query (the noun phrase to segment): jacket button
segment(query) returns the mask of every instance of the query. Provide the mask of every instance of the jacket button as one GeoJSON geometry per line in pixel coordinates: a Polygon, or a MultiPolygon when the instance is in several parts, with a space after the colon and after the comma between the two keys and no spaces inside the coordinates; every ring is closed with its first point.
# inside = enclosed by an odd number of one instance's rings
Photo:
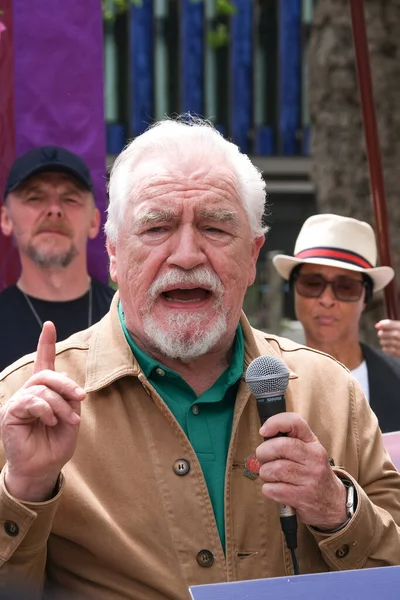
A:
{"type": "Polygon", "coordinates": [[[13,521],[5,521],[4,525],[4,529],[7,535],[14,537],[18,535],[19,533],[19,526],[13,521]]]}
{"type": "Polygon", "coordinates": [[[196,559],[198,563],[201,567],[210,567],[214,562],[214,556],[212,552],[208,550],[204,549],[200,551],[199,551],[196,557],[196,559]]]}
{"type": "Polygon", "coordinates": [[[343,558],[347,556],[349,552],[349,545],[345,544],[336,551],[336,553],[335,553],[337,558],[343,558]]]}
{"type": "Polygon", "coordinates": [[[184,476],[185,475],[189,472],[190,468],[190,462],[185,459],[180,459],[176,460],[173,466],[173,469],[174,473],[180,476],[184,476]]]}

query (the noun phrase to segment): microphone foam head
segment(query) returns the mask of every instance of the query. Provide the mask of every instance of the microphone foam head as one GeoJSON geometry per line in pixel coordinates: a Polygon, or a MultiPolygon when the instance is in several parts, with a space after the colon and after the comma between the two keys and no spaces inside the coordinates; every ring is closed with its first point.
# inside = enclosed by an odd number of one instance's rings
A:
{"type": "Polygon", "coordinates": [[[260,356],[252,361],[247,369],[245,376],[245,380],[252,394],[257,397],[264,396],[271,396],[284,394],[289,380],[289,371],[285,363],[277,357],[271,356],[260,356]]]}

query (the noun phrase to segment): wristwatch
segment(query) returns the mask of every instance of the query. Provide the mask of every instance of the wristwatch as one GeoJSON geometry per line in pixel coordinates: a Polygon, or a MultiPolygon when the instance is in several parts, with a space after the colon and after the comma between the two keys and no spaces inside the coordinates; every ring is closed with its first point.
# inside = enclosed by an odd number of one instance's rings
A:
{"type": "Polygon", "coordinates": [[[351,519],[353,517],[356,506],[357,498],[354,486],[350,480],[340,478],[340,480],[343,484],[347,490],[346,495],[346,509],[347,519],[340,525],[337,528],[329,530],[322,530],[318,528],[313,526],[316,531],[327,534],[332,534],[344,529],[351,519]]]}
{"type": "Polygon", "coordinates": [[[347,491],[346,498],[346,508],[347,518],[345,522],[338,527],[325,533],[335,533],[345,528],[353,516],[354,515],[356,499],[356,495],[354,486],[350,480],[344,479],[340,479],[347,491]]]}
{"type": "Polygon", "coordinates": [[[355,505],[355,489],[351,481],[347,480],[341,480],[345,487],[347,488],[346,505],[347,516],[348,520],[350,520],[354,514],[355,505]]]}

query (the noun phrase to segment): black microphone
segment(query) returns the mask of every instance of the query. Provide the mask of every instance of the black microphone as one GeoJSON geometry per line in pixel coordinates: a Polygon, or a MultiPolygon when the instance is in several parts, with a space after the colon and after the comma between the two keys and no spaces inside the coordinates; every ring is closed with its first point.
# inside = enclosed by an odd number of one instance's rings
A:
{"type": "MultiPolygon", "coordinates": [[[[289,379],[289,371],[285,363],[277,357],[271,356],[260,356],[251,362],[245,374],[245,380],[251,392],[256,398],[258,411],[261,425],[272,416],[286,411],[285,394],[289,379]]],[[[297,547],[297,520],[295,511],[292,507],[282,504],[280,507],[280,518],[282,530],[285,536],[286,543],[288,548],[292,553],[295,571],[298,570],[297,559],[295,563],[295,551],[297,547]]],[[[287,435],[284,433],[280,433],[282,436],[287,435]]]]}

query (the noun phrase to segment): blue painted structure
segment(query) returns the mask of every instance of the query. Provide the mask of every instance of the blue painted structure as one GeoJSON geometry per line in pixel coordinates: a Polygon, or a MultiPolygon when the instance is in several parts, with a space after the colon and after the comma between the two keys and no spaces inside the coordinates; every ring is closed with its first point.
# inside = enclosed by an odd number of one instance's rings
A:
{"type": "Polygon", "coordinates": [[[301,63],[302,59],[301,42],[301,0],[280,0],[278,25],[279,29],[279,115],[279,129],[280,154],[287,156],[299,155],[299,142],[298,135],[300,131],[301,99],[301,63]]]}
{"type": "MultiPolygon", "coordinates": [[[[278,8],[278,19],[268,17],[266,30],[276,32],[276,41],[270,42],[264,52],[275,67],[266,74],[268,101],[277,107],[274,124],[260,116],[254,120],[254,77],[262,80],[267,64],[256,67],[254,57],[254,41],[258,24],[255,0],[231,0],[236,8],[236,13],[228,17],[214,16],[215,27],[226,26],[228,30],[228,47],[216,50],[218,71],[217,78],[223,74],[227,82],[210,90],[219,101],[211,104],[228,107],[224,115],[204,115],[206,84],[204,73],[207,38],[206,32],[205,3],[213,0],[181,0],[178,4],[170,2],[164,4],[167,15],[165,20],[169,38],[168,53],[169,67],[176,70],[175,82],[158,89],[154,68],[155,44],[155,0],[142,0],[142,6],[132,4],[127,17],[128,44],[128,71],[117,93],[124,95],[129,88],[128,115],[119,116],[120,123],[109,123],[107,134],[108,153],[116,153],[124,144],[123,135],[130,137],[141,134],[155,118],[156,98],[165,98],[166,88],[168,96],[166,103],[172,115],[187,112],[212,118],[221,130],[246,153],[267,156],[275,154],[286,156],[307,155],[309,151],[309,127],[304,121],[302,66],[304,29],[301,0],[276,0],[278,8]],[[179,88],[179,97],[174,93],[179,88]],[[269,48],[273,43],[273,53],[269,48]]],[[[263,92],[256,95],[262,111],[263,92]]]]}
{"type": "Polygon", "coordinates": [[[144,132],[148,125],[152,122],[154,101],[154,85],[153,62],[154,56],[153,33],[153,0],[143,0],[141,7],[133,4],[129,12],[129,26],[130,36],[129,40],[130,70],[129,86],[130,92],[130,132],[134,137],[144,132]]]}
{"type": "Polygon", "coordinates": [[[246,0],[234,0],[236,11],[231,20],[231,41],[230,45],[231,55],[231,134],[235,142],[240,148],[242,152],[248,153],[250,149],[250,138],[252,127],[252,60],[253,2],[246,0]]]}
{"type": "Polygon", "coordinates": [[[204,21],[203,4],[200,2],[194,2],[191,0],[183,0],[181,12],[181,112],[189,112],[199,115],[203,115],[203,104],[204,82],[203,66],[204,46],[204,21]]]}

